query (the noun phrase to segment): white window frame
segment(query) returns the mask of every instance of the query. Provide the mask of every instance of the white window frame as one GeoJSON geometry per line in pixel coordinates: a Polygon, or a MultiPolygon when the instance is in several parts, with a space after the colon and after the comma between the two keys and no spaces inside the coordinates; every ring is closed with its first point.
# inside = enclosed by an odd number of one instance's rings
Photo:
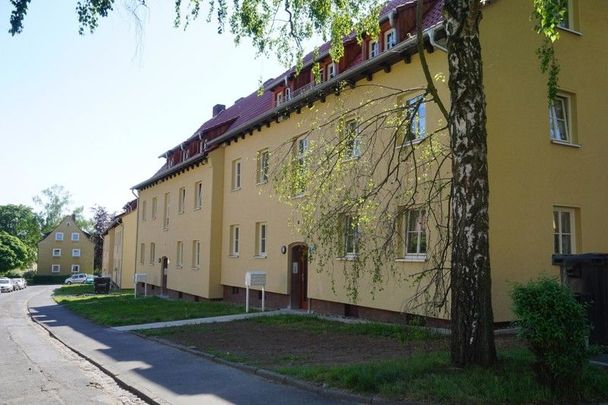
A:
{"type": "Polygon", "coordinates": [[[142,200],[141,212],[141,216],[142,222],[146,222],[147,220],[147,202],[145,199],[143,202],[142,200]]]}
{"type": "Polygon", "coordinates": [[[176,246],[176,268],[183,268],[183,262],[184,254],[183,241],[177,241],[176,246]]]}
{"type": "MultiPolygon", "coordinates": [[[[299,138],[295,140],[295,145],[294,152],[296,161],[297,169],[303,173],[306,169],[306,160],[307,154],[309,147],[309,142],[308,138],[299,138]]],[[[301,186],[301,189],[295,189],[294,197],[302,196],[305,191],[305,184],[300,184],[297,186],[301,186]]]]}
{"type": "Polygon", "coordinates": [[[284,94],[284,102],[291,100],[291,89],[290,87],[286,87],[283,92],[284,94]]]}
{"type": "Polygon", "coordinates": [[[156,220],[157,216],[157,207],[158,203],[157,201],[157,197],[153,197],[152,199],[151,218],[152,220],[156,220]]]}
{"type": "Polygon", "coordinates": [[[71,235],[71,240],[74,241],[79,241],[80,239],[80,233],[76,232],[72,232],[71,235]]]}
{"type": "Polygon", "coordinates": [[[79,273],[80,271],[80,265],[78,264],[72,264],[71,267],[71,273],[79,273]]]}
{"type": "Polygon", "coordinates": [[[257,222],[256,225],[256,257],[267,257],[268,228],[267,223],[265,222],[257,222]]]}
{"type": "Polygon", "coordinates": [[[242,162],[240,158],[238,159],[233,160],[232,165],[232,191],[236,191],[241,189],[242,162]]]}
{"type": "Polygon", "coordinates": [[[184,187],[180,187],[178,191],[178,214],[182,215],[185,211],[186,193],[186,188],[184,187]]]}
{"type": "Polygon", "coordinates": [[[370,40],[368,43],[368,59],[372,59],[380,54],[380,44],[378,40],[374,40],[370,40]]]}
{"type": "Polygon", "coordinates": [[[403,250],[405,260],[425,260],[427,256],[428,240],[428,236],[426,218],[427,213],[424,208],[406,210],[403,214],[402,228],[403,227],[402,233],[404,242],[403,250]],[[410,220],[412,215],[416,215],[416,224],[414,229],[410,229],[410,220]],[[415,238],[416,251],[410,251],[409,248],[411,238],[415,238]],[[424,253],[422,250],[422,246],[424,246],[424,253]]]}
{"type": "Polygon", "coordinates": [[[169,227],[170,209],[170,193],[168,192],[164,194],[164,204],[163,219],[163,223],[162,228],[166,231],[169,227]]]}
{"type": "Polygon", "coordinates": [[[194,210],[198,210],[202,208],[203,192],[203,188],[202,181],[200,181],[195,183],[194,190],[194,210]]]}
{"type": "Polygon", "coordinates": [[[426,138],[426,105],[422,95],[418,95],[418,96],[410,98],[406,100],[406,119],[409,118],[409,122],[408,127],[404,128],[405,134],[404,143],[416,143],[421,141],[426,138]],[[419,101],[422,100],[415,112],[414,108],[419,101]],[[410,133],[413,137],[410,139],[406,138],[410,133]]]}
{"type": "Polygon", "coordinates": [[[51,272],[54,273],[60,273],[61,271],[61,265],[57,264],[52,264],[51,267],[51,272]]]}
{"type": "Polygon", "coordinates": [[[77,248],[73,248],[71,254],[72,252],[72,257],[81,257],[81,249],[77,248]]]}
{"type": "Polygon", "coordinates": [[[327,80],[330,80],[336,76],[337,76],[338,72],[337,71],[337,64],[335,63],[329,63],[327,66],[327,80]]]}
{"type": "Polygon", "coordinates": [[[284,103],[285,99],[284,100],[284,95],[283,91],[281,91],[277,93],[275,97],[275,106],[279,106],[284,103]]]}
{"type": "Polygon", "coordinates": [[[60,248],[53,248],[52,251],[52,256],[55,257],[61,257],[62,253],[62,249],[60,248]]]}
{"type": "Polygon", "coordinates": [[[155,255],[155,243],[151,241],[150,245],[149,260],[149,264],[154,266],[156,258],[155,255]]]}
{"type": "Polygon", "coordinates": [[[361,137],[358,120],[355,118],[347,120],[343,129],[344,133],[343,135],[345,142],[349,142],[345,146],[345,154],[344,158],[347,160],[352,159],[358,159],[361,155],[361,137]]]}
{"type": "Polygon", "coordinates": [[[384,50],[386,51],[392,49],[397,43],[397,33],[395,28],[391,28],[384,33],[384,50]],[[393,40],[389,42],[389,37],[392,35],[393,40]]]}
{"type": "Polygon", "coordinates": [[[268,182],[269,160],[269,153],[268,149],[264,149],[257,152],[257,169],[256,180],[258,185],[262,184],[266,184],[268,182]]]}
{"type": "Polygon", "coordinates": [[[64,239],[64,233],[62,232],[55,232],[55,240],[58,241],[63,241],[64,239]]]}
{"type": "Polygon", "coordinates": [[[568,5],[567,10],[566,18],[559,23],[557,27],[567,30],[574,30],[573,11],[573,5],[572,0],[567,0],[568,5]]]}
{"type": "Polygon", "coordinates": [[[575,209],[563,207],[553,207],[553,254],[576,254],[576,222],[575,209]],[[569,214],[570,225],[569,232],[564,232],[562,218],[562,214],[569,214]],[[570,252],[564,252],[563,247],[563,239],[566,235],[570,237],[570,252]],[[558,242],[558,248],[556,252],[556,242],[558,242]],[[557,215],[557,225],[556,222],[556,213],[557,215]]]}
{"type": "Polygon", "coordinates": [[[359,251],[360,233],[359,224],[355,227],[352,225],[355,218],[349,215],[345,215],[343,219],[343,234],[344,254],[344,258],[351,259],[357,256],[359,251]]]}
{"type": "Polygon", "coordinates": [[[192,247],[192,268],[195,269],[200,269],[200,259],[201,245],[200,240],[193,240],[192,247]]]}
{"type": "Polygon", "coordinates": [[[573,143],[572,136],[572,97],[563,93],[558,93],[555,100],[554,99],[549,108],[549,113],[550,139],[555,142],[571,144],[573,143]],[[564,117],[557,117],[555,106],[556,101],[561,104],[564,117]],[[565,138],[557,137],[558,133],[561,134],[559,127],[559,123],[560,121],[564,123],[564,130],[566,131],[565,138]]]}
{"type": "Polygon", "coordinates": [[[230,256],[233,257],[239,257],[240,249],[240,229],[239,225],[231,225],[230,228],[230,256]]]}

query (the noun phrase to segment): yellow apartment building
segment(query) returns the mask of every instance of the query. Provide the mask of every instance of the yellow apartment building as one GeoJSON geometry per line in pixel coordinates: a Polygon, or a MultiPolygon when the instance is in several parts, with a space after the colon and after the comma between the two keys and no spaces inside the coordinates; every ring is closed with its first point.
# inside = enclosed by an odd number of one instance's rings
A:
{"type": "Polygon", "coordinates": [[[76,222],[74,215],[70,215],[63,218],[60,224],[43,238],[38,244],[38,252],[37,271],[39,275],[45,275],[68,276],[74,273],[93,273],[94,245],[89,234],[80,229],[76,222]]]}
{"type": "MultiPolygon", "coordinates": [[[[246,272],[265,271],[268,306],[297,308],[355,316],[394,318],[405,312],[429,315],[407,305],[416,292],[411,277],[428,267],[431,259],[427,247],[433,244],[438,235],[436,224],[422,220],[424,212],[408,209],[399,220],[401,244],[385,262],[390,263],[378,284],[367,271],[359,278],[357,300],[349,295],[346,276],[357,251],[353,229],[344,226],[343,253],[320,269],[316,260],[308,260],[309,246],[298,232],[299,212],[277,197],[272,176],[280,151],[289,150],[293,159],[304,158],[332,127],[331,120],[345,111],[345,122],[361,123],[398,105],[414,112],[415,134],[403,145],[421,157],[432,142],[446,146],[447,139],[440,113],[432,103],[415,104],[425,85],[413,35],[414,31],[414,3],[393,0],[382,13],[380,38],[345,42],[345,57],[335,64],[329,59],[327,46],[320,48],[321,75],[317,84],[311,73],[312,58],[305,58],[303,69],[297,74],[293,69],[264,83],[264,94],[251,93],[228,108],[216,104],[212,117],[189,138],[162,155],[166,162],[155,175],[133,187],[139,192],[136,273],[145,273],[151,293],[191,299],[223,299],[243,303],[246,272]]],[[[541,41],[530,20],[531,2],[497,0],[485,6],[481,29],[487,107],[488,151],[490,186],[490,239],[494,314],[496,323],[512,320],[509,293],[513,283],[528,280],[541,274],[558,275],[551,263],[552,254],[608,252],[608,198],[602,160],[608,154],[607,111],[608,53],[603,42],[608,3],[602,0],[572,1],[556,47],[561,67],[558,98],[548,107],[546,85],[535,51],[541,41]]],[[[445,32],[442,23],[440,0],[426,3],[424,20],[426,57],[442,99],[449,100],[447,58],[442,45],[445,32]]],[[[391,130],[388,121],[385,127],[356,128],[357,140],[348,148],[354,164],[365,164],[367,157],[385,151],[391,130]]],[[[434,318],[447,319],[448,313],[437,313],[434,318]]]]}
{"type": "Polygon", "coordinates": [[[109,228],[104,235],[103,257],[102,264],[102,276],[112,277],[112,280],[119,288],[126,289],[134,288],[135,261],[136,255],[137,213],[137,200],[133,200],[125,205],[121,214],[117,215],[109,228]]]}

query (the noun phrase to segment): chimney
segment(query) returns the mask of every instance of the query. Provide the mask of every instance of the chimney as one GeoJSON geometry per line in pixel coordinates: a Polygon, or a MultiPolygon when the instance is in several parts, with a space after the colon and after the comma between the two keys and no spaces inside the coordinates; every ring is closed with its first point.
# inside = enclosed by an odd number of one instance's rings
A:
{"type": "Polygon", "coordinates": [[[213,106],[212,112],[212,116],[215,117],[221,113],[223,111],[224,111],[226,106],[222,104],[217,104],[213,106]]]}

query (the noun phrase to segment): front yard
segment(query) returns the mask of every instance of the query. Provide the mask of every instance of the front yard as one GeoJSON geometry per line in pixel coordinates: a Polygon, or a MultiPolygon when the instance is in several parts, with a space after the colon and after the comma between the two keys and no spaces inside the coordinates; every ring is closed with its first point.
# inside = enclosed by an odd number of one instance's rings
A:
{"type": "MultiPolygon", "coordinates": [[[[489,370],[477,368],[456,369],[450,366],[448,352],[448,338],[425,329],[375,323],[347,324],[309,316],[279,315],[227,323],[200,325],[140,331],[142,335],[153,336],[219,356],[227,360],[269,369],[319,384],[323,384],[364,394],[379,395],[391,399],[404,399],[445,403],[549,403],[553,401],[548,391],[536,383],[532,370],[533,357],[522,341],[512,335],[496,338],[501,360],[497,366],[489,370]]],[[[591,402],[608,399],[608,371],[592,367],[586,370],[587,385],[584,399],[591,402]]]]}
{"type": "Polygon", "coordinates": [[[95,294],[92,285],[75,285],[73,286],[63,286],[55,290],[53,297],[56,302],[65,306],[74,312],[97,323],[108,326],[117,326],[186,319],[201,318],[244,313],[244,307],[227,303],[211,301],[192,302],[164,299],[156,297],[134,297],[133,290],[123,290],[107,294],[95,294]]]}

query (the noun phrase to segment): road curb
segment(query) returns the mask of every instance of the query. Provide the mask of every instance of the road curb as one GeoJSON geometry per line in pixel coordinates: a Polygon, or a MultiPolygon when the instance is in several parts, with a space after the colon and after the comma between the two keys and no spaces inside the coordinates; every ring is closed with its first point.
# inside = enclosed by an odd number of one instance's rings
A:
{"type": "Polygon", "coordinates": [[[312,383],[266,369],[252,366],[241,363],[228,361],[217,356],[203,351],[179,344],[154,336],[148,336],[135,332],[130,332],[144,338],[192,354],[203,357],[209,360],[252,374],[283,384],[291,386],[319,394],[328,398],[344,401],[351,403],[366,404],[376,404],[387,405],[391,404],[412,405],[420,405],[416,402],[406,401],[392,401],[376,396],[366,396],[352,393],[312,383]]]}
{"type": "Polygon", "coordinates": [[[119,374],[113,372],[100,363],[78,350],[74,348],[65,342],[45,325],[44,323],[37,320],[32,312],[29,304],[31,299],[27,301],[27,308],[28,314],[31,320],[46,331],[49,335],[51,337],[59,342],[71,351],[94,365],[104,373],[110,377],[122,388],[134,394],[146,402],[153,405],[170,405],[170,404],[152,395],[145,392],[129,383],[119,376],[119,374]]]}

